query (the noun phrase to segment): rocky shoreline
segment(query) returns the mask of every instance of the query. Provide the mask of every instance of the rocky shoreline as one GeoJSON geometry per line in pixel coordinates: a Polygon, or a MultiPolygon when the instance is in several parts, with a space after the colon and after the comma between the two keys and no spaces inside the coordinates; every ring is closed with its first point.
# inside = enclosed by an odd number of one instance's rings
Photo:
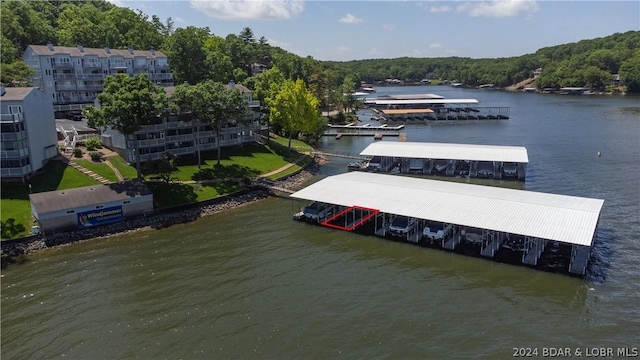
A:
{"type": "MultiPolygon", "coordinates": [[[[29,254],[46,249],[62,246],[82,241],[87,241],[125,234],[137,231],[147,231],[164,228],[177,224],[190,222],[204,216],[208,216],[240,206],[264,199],[274,192],[267,187],[262,185],[256,185],[237,193],[224,196],[202,202],[169,209],[160,209],[148,214],[116,223],[106,225],[91,229],[85,229],[59,233],[33,236],[13,241],[2,241],[1,246],[1,262],[3,268],[9,264],[17,262],[20,258],[29,254]]],[[[284,179],[274,182],[273,186],[282,189],[292,189],[311,178],[319,168],[317,163],[313,162],[303,170],[284,179]]]]}

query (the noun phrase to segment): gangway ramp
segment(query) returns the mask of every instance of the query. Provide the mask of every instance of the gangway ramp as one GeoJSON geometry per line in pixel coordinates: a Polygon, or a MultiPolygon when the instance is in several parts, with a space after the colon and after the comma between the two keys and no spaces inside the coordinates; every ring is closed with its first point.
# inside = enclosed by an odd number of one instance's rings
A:
{"type": "Polygon", "coordinates": [[[336,214],[321,223],[321,225],[337,229],[348,231],[353,231],[360,227],[372,219],[380,210],[357,206],[351,206],[336,214]]]}

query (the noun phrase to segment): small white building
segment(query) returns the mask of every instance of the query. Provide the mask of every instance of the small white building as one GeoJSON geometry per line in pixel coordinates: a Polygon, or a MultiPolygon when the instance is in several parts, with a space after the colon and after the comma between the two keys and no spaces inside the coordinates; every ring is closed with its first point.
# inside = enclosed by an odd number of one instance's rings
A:
{"type": "Polygon", "coordinates": [[[23,181],[45,165],[47,161],[57,155],[57,139],[52,101],[45,93],[33,87],[7,88],[0,86],[0,102],[1,150],[0,154],[1,160],[1,178],[19,178],[23,181]]]}
{"type": "Polygon", "coordinates": [[[147,211],[153,210],[153,195],[144,182],[140,181],[123,182],[39,193],[29,195],[31,206],[32,214],[37,221],[41,231],[45,233],[73,229],[85,229],[121,221],[142,214],[147,211]]]}

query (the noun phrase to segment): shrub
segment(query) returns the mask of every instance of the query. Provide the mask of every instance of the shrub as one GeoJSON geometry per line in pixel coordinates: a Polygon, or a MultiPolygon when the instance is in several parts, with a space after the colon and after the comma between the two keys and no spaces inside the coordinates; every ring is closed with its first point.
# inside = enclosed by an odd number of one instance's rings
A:
{"type": "Polygon", "coordinates": [[[73,151],[74,156],[77,158],[81,158],[82,156],[82,150],[78,148],[74,148],[73,151]]]}
{"type": "Polygon", "coordinates": [[[87,149],[91,151],[102,147],[102,144],[99,138],[95,137],[93,137],[85,140],[85,145],[87,149]]]}
{"type": "Polygon", "coordinates": [[[92,160],[93,161],[97,162],[101,160],[101,158],[102,154],[100,152],[94,151],[89,153],[92,160]]]}

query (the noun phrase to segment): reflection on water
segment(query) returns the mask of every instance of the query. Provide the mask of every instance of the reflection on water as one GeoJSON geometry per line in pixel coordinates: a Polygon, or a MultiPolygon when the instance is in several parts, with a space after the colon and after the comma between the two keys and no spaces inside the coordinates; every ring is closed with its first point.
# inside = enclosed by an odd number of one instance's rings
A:
{"type": "MultiPolygon", "coordinates": [[[[484,106],[511,106],[511,119],[503,122],[436,125],[407,125],[408,140],[526,146],[530,160],[525,187],[529,190],[605,199],[590,267],[585,280],[481,259],[296,222],[290,217],[298,205],[289,199],[271,198],[185,225],[76,244],[33,255],[27,263],[7,268],[2,279],[2,358],[20,359],[66,357],[89,359],[116,358],[321,358],[345,356],[351,358],[511,358],[513,347],[637,347],[640,292],[637,263],[640,203],[640,152],[638,108],[632,98],[600,97],[564,97],[433,87],[415,88],[416,93],[434,92],[449,98],[478,98],[484,106]]],[[[321,149],[357,154],[373,141],[373,137],[322,138],[321,149]]],[[[347,160],[331,159],[321,170],[318,178],[346,171],[347,160]]],[[[405,92],[410,88],[382,88],[377,92],[405,92]]]]}

